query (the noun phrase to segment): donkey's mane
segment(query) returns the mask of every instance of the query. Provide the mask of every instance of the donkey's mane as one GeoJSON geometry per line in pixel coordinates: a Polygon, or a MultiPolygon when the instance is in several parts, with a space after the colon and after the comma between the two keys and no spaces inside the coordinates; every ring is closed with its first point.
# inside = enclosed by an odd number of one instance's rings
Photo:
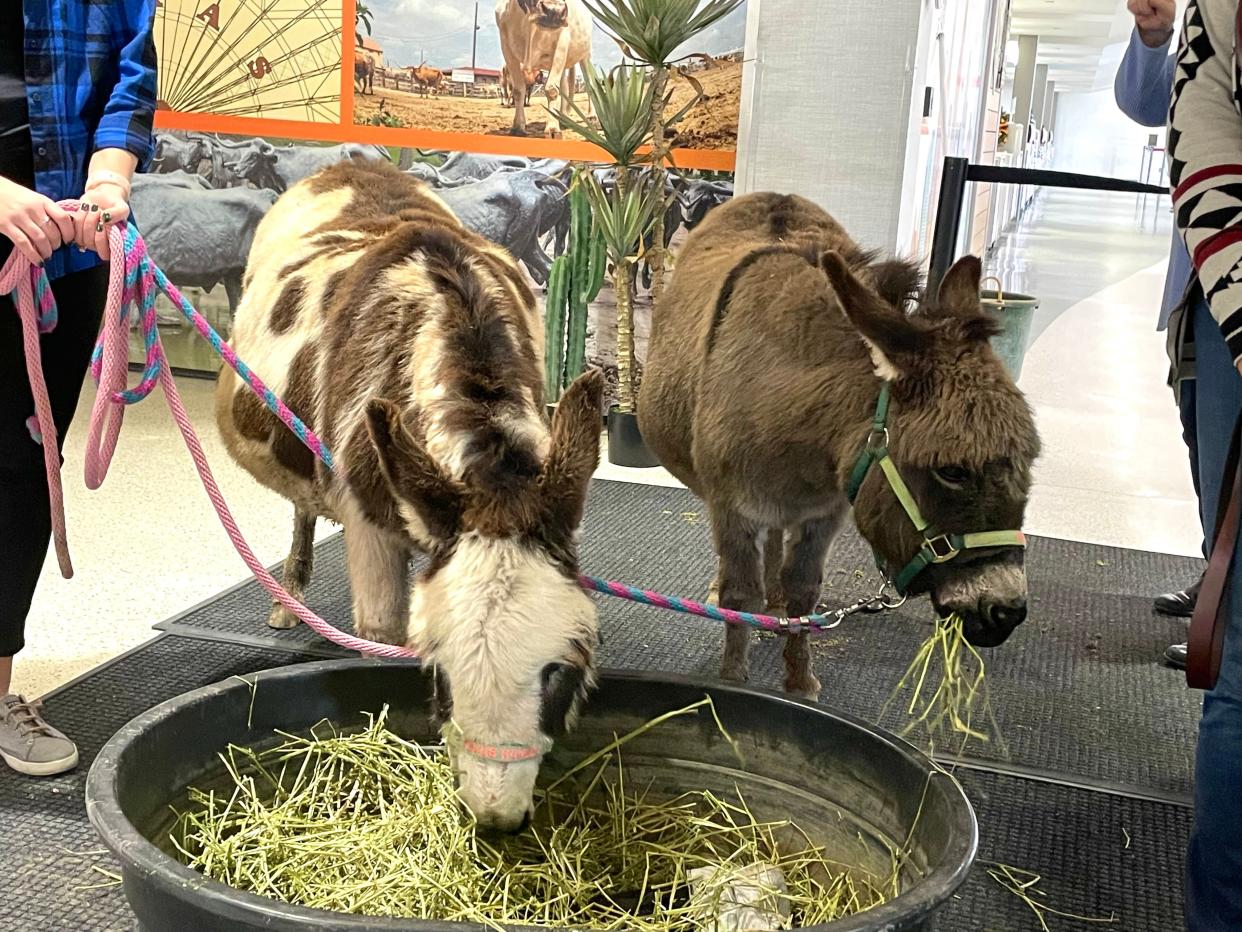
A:
{"type": "Polygon", "coordinates": [[[905,315],[917,304],[922,294],[923,278],[918,265],[912,261],[898,258],[881,259],[881,251],[865,249],[853,243],[836,243],[829,241],[818,231],[811,231],[809,235],[794,235],[782,241],[760,246],[743,256],[729,271],[718,295],[707,339],[708,350],[712,349],[718,329],[723,322],[734,293],[742,277],[754,264],[767,257],[779,255],[791,255],[802,259],[811,266],[819,270],[821,258],[826,251],[836,251],[851,270],[870,283],[883,300],[905,315]]]}
{"type": "Polygon", "coordinates": [[[525,401],[515,371],[519,368],[521,351],[512,331],[514,321],[496,305],[497,290],[480,275],[479,259],[456,232],[444,226],[420,231],[418,247],[424,258],[426,272],[446,298],[441,322],[446,360],[441,371],[447,392],[440,404],[446,413],[444,426],[467,439],[465,449],[466,477],[470,485],[493,497],[507,497],[528,486],[540,473],[541,463],[537,450],[505,428],[499,417],[524,407],[525,401]]]}

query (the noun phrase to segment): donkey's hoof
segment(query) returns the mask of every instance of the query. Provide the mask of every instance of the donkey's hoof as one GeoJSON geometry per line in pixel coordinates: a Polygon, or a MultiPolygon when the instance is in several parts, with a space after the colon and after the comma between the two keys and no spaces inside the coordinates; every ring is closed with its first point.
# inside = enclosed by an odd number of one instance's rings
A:
{"type": "Polygon", "coordinates": [[[724,664],[721,670],[721,678],[727,682],[742,683],[746,683],[749,679],[748,669],[746,666],[731,664],[724,664]]]}
{"type": "Polygon", "coordinates": [[[785,684],[785,692],[792,697],[816,703],[820,697],[822,688],[819,680],[811,674],[807,679],[787,680],[785,684]]]}
{"type": "Polygon", "coordinates": [[[406,642],[406,633],[403,627],[364,624],[357,625],[356,632],[358,637],[378,643],[399,646],[404,646],[406,642]]]}
{"type": "Polygon", "coordinates": [[[300,623],[300,619],[288,609],[282,605],[277,604],[272,607],[267,620],[267,625],[273,629],[286,630],[296,627],[300,623]]]}

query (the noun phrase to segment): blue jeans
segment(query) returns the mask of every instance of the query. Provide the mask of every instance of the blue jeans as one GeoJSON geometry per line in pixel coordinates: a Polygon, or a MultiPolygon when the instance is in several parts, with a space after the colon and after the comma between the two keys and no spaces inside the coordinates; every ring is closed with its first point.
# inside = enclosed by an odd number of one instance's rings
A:
{"type": "MultiPolygon", "coordinates": [[[[1182,382],[1180,388],[1179,413],[1183,434],[1183,438],[1188,450],[1192,482],[1197,501],[1202,502],[1202,494],[1198,453],[1197,428],[1197,384],[1195,379],[1189,379],[1182,382]]],[[[1208,552],[1208,542],[1205,536],[1202,546],[1204,557],[1208,552]]]]}
{"type": "MultiPolygon", "coordinates": [[[[1187,861],[1187,927],[1190,932],[1225,932],[1242,929],[1242,563],[1235,555],[1231,579],[1229,622],[1217,687],[1205,695],[1199,733],[1195,779],[1195,815],[1187,861]]],[[[1194,328],[1197,382],[1195,389],[1197,455],[1201,485],[1200,504],[1204,530],[1209,542],[1214,534],[1222,480],[1233,482],[1233,477],[1223,477],[1232,432],[1242,406],[1242,383],[1220,331],[1203,302],[1195,309],[1194,328]]]]}

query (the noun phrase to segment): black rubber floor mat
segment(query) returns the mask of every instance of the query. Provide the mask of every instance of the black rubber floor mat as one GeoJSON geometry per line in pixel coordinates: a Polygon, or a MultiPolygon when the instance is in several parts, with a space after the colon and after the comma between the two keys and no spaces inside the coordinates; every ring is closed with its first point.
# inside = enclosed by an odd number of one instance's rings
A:
{"type": "MultiPolygon", "coordinates": [[[[1028,561],[1032,616],[1003,646],[986,654],[993,708],[1009,752],[1005,757],[996,744],[969,746],[966,756],[1144,790],[1185,800],[1190,791],[1199,695],[1186,689],[1182,675],[1157,662],[1167,644],[1186,635],[1183,623],[1153,615],[1152,595],[1191,583],[1201,569],[1196,560],[1046,539],[1031,539],[1028,561]]],[[[715,569],[703,505],[683,490],[600,481],[592,486],[582,541],[583,571],[691,598],[704,598],[715,569]]],[[[885,616],[854,616],[835,631],[817,636],[814,650],[824,702],[874,721],[929,629],[933,610],[921,599],[885,616]]],[[[713,676],[718,672],[721,631],[711,622],[599,597],[604,663],[713,676]]],[[[265,626],[269,600],[253,581],[157,627],[171,632],[333,655],[341,653],[304,627],[278,633],[265,626]]],[[[832,607],[849,603],[875,586],[872,557],[860,538],[851,530],[830,554],[823,597],[832,607]]],[[[320,544],[307,602],[330,621],[348,630],[351,605],[340,536],[320,544]]],[[[752,660],[752,682],[778,687],[783,673],[779,639],[758,637],[752,660]]],[[[900,728],[905,720],[893,710],[882,724],[900,728]]]]}
{"type": "Polygon", "coordinates": [[[135,923],[119,886],[108,883],[116,866],[87,821],[83,797],[87,772],[99,749],[122,725],[152,706],[187,691],[234,676],[282,665],[300,658],[287,652],[260,651],[227,644],[163,637],[95,671],[49,697],[45,703],[46,717],[78,742],[81,760],[75,772],[54,778],[26,778],[0,766],[0,927],[15,932],[65,932],[132,929],[135,923]]]}
{"type": "MultiPolygon", "coordinates": [[[[89,826],[82,799],[85,774],[105,739],[133,716],[167,698],[206,684],[300,659],[300,655],[166,636],[70,684],[47,701],[48,717],[79,741],[83,759],[76,773],[53,779],[26,779],[0,768],[0,928],[16,932],[132,932],[135,923],[119,886],[98,887],[116,867],[89,826]]],[[[1052,930],[1115,928],[1133,932],[1170,932],[1178,926],[1183,893],[1180,865],[1190,814],[1179,807],[964,770],[959,775],[976,808],[981,826],[981,859],[1039,873],[1045,902],[1057,910],[1095,917],[1116,915],[1115,926],[1092,926],[1054,917],[1052,930]]],[[[938,926],[947,932],[1038,932],[1040,923],[1027,906],[987,877],[987,863],[980,863],[938,926]]]]}
{"type": "Polygon", "coordinates": [[[980,828],[979,860],[963,888],[943,913],[938,927],[948,932],[960,930],[1040,930],[1034,911],[1016,895],[1002,888],[988,873],[999,864],[1040,876],[1038,901],[1050,909],[1083,917],[1116,920],[1111,924],[1089,923],[1047,913],[1045,917],[1051,932],[1116,929],[1120,932],[1171,932],[1183,928],[1182,909],[1184,901],[1183,859],[1190,828],[1190,813],[1181,807],[1047,785],[1017,778],[963,771],[958,774],[976,810],[980,828]]]}

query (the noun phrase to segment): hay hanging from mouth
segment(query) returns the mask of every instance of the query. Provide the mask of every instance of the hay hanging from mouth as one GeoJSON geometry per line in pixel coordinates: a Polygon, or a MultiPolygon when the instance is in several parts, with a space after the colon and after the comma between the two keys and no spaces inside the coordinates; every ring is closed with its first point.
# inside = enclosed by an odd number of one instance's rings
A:
{"type": "Polygon", "coordinates": [[[986,742],[994,736],[1004,752],[1004,746],[991,707],[985,675],[985,665],[980,653],[965,637],[962,617],[955,613],[938,621],[933,632],[922,645],[884,706],[881,715],[899,702],[909,721],[898,733],[905,738],[920,729],[932,748],[957,737],[963,745],[971,739],[986,742]]]}
{"type": "MultiPolygon", "coordinates": [[[[758,867],[779,867],[786,889],[761,892],[789,912],[794,926],[818,925],[868,909],[897,896],[902,856],[893,850],[891,875],[878,877],[831,859],[790,821],[762,821],[751,812],[739,791],[722,796],[700,789],[669,799],[654,799],[644,787],[627,785],[621,747],[651,724],[617,740],[557,781],[539,802],[531,829],[503,840],[480,835],[457,799],[453,770],[446,750],[411,744],[386,729],[386,709],[358,733],[338,734],[328,725],[317,726],[309,738],[283,734],[283,743],[262,752],[231,746],[223,755],[229,786],[223,793],[189,790],[192,808],[180,816],[172,838],[186,864],[228,885],[290,903],[346,913],[480,923],[496,928],[517,924],[672,932],[711,928],[732,881],[752,883],[758,867]],[[690,891],[690,873],[704,867],[713,876],[690,891]]],[[[711,704],[706,700],[658,721],[711,704]]]]}

